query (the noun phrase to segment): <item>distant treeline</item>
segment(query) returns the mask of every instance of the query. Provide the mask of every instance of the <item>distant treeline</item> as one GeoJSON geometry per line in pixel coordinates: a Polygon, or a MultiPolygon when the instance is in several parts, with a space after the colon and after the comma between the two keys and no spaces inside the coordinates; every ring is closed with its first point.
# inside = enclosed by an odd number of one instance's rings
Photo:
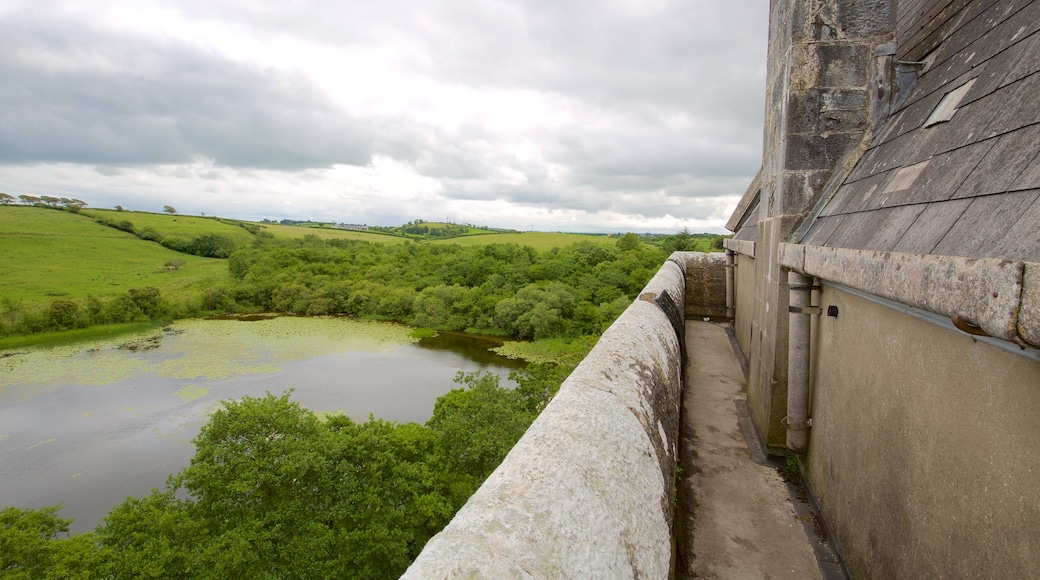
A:
{"type": "Polygon", "coordinates": [[[228,268],[235,282],[208,292],[205,307],[224,311],[259,310],[315,315],[340,314],[379,318],[424,327],[485,332],[524,338],[537,338],[598,334],[622,312],[665,259],[665,253],[628,240],[619,248],[584,242],[542,253],[514,244],[493,244],[472,247],[414,244],[388,245],[348,240],[323,240],[311,236],[303,239],[271,241],[232,253],[228,268]]]}

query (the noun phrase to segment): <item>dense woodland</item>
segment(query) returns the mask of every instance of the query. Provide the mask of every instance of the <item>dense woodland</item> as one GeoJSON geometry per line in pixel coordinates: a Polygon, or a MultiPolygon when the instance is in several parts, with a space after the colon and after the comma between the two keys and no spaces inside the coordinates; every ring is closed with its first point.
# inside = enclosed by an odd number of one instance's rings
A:
{"type": "Polygon", "coordinates": [[[8,300],[0,301],[0,336],[69,329],[109,323],[167,319],[208,314],[262,311],[315,315],[349,315],[395,321],[421,327],[474,331],[525,338],[537,338],[599,334],[627,305],[664,260],[666,252],[644,244],[633,234],[619,238],[616,247],[584,243],[540,253],[531,248],[512,244],[491,244],[482,246],[436,245],[411,242],[395,245],[347,240],[323,240],[311,235],[300,239],[260,238],[250,246],[229,253],[230,280],[208,289],[200,296],[165,296],[155,287],[132,288],[112,298],[56,299],[46,308],[34,310],[8,300]]]}

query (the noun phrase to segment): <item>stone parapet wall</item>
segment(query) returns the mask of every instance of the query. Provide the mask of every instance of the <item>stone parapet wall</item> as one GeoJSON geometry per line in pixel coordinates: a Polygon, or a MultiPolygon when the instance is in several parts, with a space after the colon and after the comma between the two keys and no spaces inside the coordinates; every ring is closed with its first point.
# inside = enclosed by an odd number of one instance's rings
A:
{"type": "Polygon", "coordinates": [[[672,532],[682,376],[681,332],[683,324],[681,308],[686,292],[686,264],[703,256],[695,253],[674,253],[561,387],[558,393],[501,464],[442,532],[432,538],[403,578],[507,577],[588,578],[668,578],[672,565],[672,532]]]}
{"type": "Polygon", "coordinates": [[[686,282],[687,290],[685,300],[685,315],[692,318],[727,318],[726,297],[726,278],[725,269],[726,261],[724,253],[688,253],[685,259],[686,282]]]}

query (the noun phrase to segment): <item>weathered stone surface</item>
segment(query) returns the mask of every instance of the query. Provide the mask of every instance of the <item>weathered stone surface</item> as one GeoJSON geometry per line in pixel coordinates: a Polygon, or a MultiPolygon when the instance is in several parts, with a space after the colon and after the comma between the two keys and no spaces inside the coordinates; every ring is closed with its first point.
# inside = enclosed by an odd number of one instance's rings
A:
{"type": "Polygon", "coordinates": [[[788,243],[780,243],[778,249],[778,261],[785,267],[800,272],[804,272],[805,250],[806,246],[798,244],[788,243]]]}
{"type": "Polygon", "coordinates": [[[686,252],[674,254],[672,259],[684,260],[685,265],[686,281],[685,315],[691,317],[727,318],[726,302],[725,253],[702,253],[686,252]]]}
{"type": "Polygon", "coordinates": [[[1040,348],[1040,263],[1026,263],[1024,269],[1024,277],[1022,290],[1021,309],[1019,315],[1017,331],[1021,339],[1032,346],[1040,348]]]}
{"type": "Polygon", "coordinates": [[[748,240],[726,239],[724,243],[725,248],[740,254],[746,255],[751,257],[755,257],[755,242],[748,240]]]}
{"type": "Polygon", "coordinates": [[[669,576],[672,557],[671,531],[678,439],[682,357],[679,337],[655,299],[663,293],[680,298],[685,292],[682,254],[675,255],[664,265],[642,294],[603,335],[597,345],[560,388],[559,392],[498,468],[441,533],[431,540],[403,578],[664,578],[669,576]]]}
{"type": "MultiPolygon", "coordinates": [[[[1019,335],[1016,329],[1022,284],[1023,263],[996,259],[974,259],[946,256],[906,254],[806,246],[803,273],[948,317],[959,316],[995,337],[1015,341],[1019,335]]],[[[786,267],[797,269],[798,263],[793,260],[789,263],[780,262],[786,267]]],[[[781,258],[798,256],[795,252],[781,253],[781,258]]]]}

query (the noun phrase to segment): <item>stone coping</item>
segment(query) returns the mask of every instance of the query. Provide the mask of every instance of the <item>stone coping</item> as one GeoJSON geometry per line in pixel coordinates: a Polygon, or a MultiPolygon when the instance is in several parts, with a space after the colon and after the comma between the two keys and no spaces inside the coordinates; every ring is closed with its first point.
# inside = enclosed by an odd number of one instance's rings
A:
{"type": "Polygon", "coordinates": [[[930,312],[962,320],[992,336],[1024,346],[1040,347],[1040,263],[994,259],[980,259],[924,254],[910,254],[781,243],[778,248],[779,262],[787,268],[930,312]]]}
{"type": "Polygon", "coordinates": [[[685,293],[685,263],[697,253],[674,253],[636,299],[605,333],[497,469],[439,534],[430,540],[402,578],[509,577],[517,578],[668,577],[672,566],[672,526],[674,505],[682,366],[682,343],[663,304],[681,304],[685,293]]]}
{"type": "Polygon", "coordinates": [[[748,240],[739,240],[730,238],[726,238],[724,241],[724,247],[728,250],[754,258],[755,256],[755,242],[748,240]]]}

